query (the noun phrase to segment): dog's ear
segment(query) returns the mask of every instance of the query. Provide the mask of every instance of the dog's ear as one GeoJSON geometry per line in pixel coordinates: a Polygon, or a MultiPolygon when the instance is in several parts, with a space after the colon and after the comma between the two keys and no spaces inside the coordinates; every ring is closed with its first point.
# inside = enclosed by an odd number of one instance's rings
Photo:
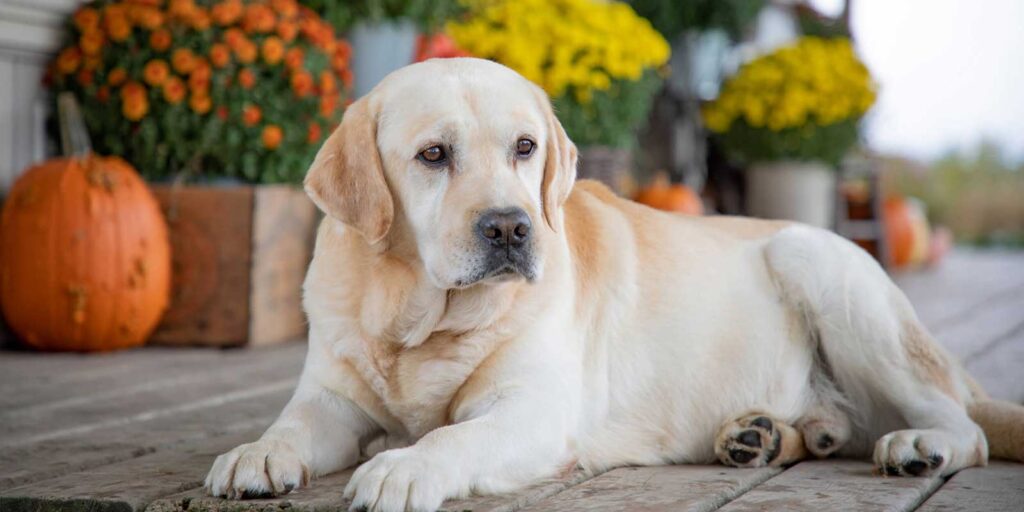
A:
{"type": "Polygon", "coordinates": [[[569,138],[554,112],[547,94],[540,87],[535,87],[535,93],[546,118],[547,130],[547,136],[545,152],[546,157],[541,192],[545,220],[551,229],[557,231],[557,220],[562,206],[569,196],[576,178],[577,166],[577,150],[574,144],[569,138]]]}
{"type": "Polygon", "coordinates": [[[351,104],[346,110],[340,125],[325,142],[317,154],[304,180],[305,190],[317,206],[326,213],[361,233],[370,244],[377,243],[387,235],[393,220],[394,205],[384,174],[383,166],[376,139],[377,119],[367,97],[351,104]]]}

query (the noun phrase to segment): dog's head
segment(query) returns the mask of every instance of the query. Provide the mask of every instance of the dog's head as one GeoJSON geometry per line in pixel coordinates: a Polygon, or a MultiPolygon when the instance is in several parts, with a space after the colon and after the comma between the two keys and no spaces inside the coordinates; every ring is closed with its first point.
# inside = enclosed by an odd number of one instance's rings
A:
{"type": "Polygon", "coordinates": [[[505,66],[479,59],[438,59],[408,66],[389,75],[370,93],[347,108],[342,123],[321,148],[304,181],[307,192],[322,210],[362,235],[369,244],[381,244],[388,249],[406,246],[421,260],[433,284],[443,288],[460,288],[483,282],[496,282],[512,279],[536,280],[543,271],[544,233],[562,229],[562,205],[570,193],[575,178],[576,150],[560,125],[543,90],[505,66]]]}

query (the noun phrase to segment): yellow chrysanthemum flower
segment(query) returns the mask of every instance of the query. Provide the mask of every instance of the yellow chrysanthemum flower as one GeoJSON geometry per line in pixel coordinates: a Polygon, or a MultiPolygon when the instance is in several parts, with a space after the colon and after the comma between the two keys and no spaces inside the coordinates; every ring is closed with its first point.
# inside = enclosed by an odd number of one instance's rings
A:
{"type": "Polygon", "coordinates": [[[670,48],[664,38],[625,3],[592,0],[466,0],[472,14],[468,19],[447,24],[447,32],[459,46],[474,55],[504,63],[542,87],[553,97],[561,96],[570,90],[579,102],[589,102],[595,90],[608,90],[613,80],[639,80],[645,71],[663,66],[669,60],[670,48]]]}
{"type": "Polygon", "coordinates": [[[803,37],[793,44],[753,60],[742,67],[736,75],[727,81],[718,99],[704,107],[702,112],[705,125],[714,133],[724,133],[736,121],[741,119],[747,124],[756,128],[766,127],[773,131],[797,128],[812,123],[823,126],[861,117],[873,105],[875,98],[875,86],[869,72],[857,57],[849,40],[844,38],[824,39],[816,37],[803,37]]]}

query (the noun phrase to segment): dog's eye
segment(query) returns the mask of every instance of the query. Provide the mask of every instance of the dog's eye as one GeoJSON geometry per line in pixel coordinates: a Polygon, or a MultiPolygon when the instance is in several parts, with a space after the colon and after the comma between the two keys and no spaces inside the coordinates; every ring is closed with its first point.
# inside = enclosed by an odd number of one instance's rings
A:
{"type": "Polygon", "coordinates": [[[516,148],[517,156],[522,157],[527,157],[531,155],[535,148],[535,144],[531,139],[522,138],[517,141],[516,148]]]}
{"type": "Polygon", "coordinates": [[[440,146],[433,146],[424,150],[417,155],[417,158],[428,164],[437,165],[445,163],[447,158],[445,150],[440,146]]]}

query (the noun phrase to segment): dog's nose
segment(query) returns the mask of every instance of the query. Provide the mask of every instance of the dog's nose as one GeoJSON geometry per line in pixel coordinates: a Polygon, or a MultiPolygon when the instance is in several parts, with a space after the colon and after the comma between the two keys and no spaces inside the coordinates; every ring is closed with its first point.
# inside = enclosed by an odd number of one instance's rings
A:
{"type": "Polygon", "coordinates": [[[495,247],[505,248],[522,246],[529,240],[531,228],[531,222],[527,213],[520,208],[493,209],[486,211],[482,214],[477,224],[477,234],[486,242],[495,247]]]}

